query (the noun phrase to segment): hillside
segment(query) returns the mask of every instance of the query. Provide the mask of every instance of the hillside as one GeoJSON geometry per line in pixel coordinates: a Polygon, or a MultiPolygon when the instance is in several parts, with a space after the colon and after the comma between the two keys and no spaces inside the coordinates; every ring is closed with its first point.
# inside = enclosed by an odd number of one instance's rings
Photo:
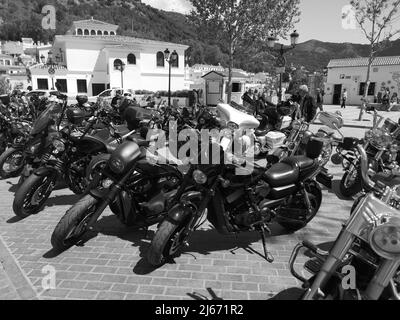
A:
{"type": "MultiPolygon", "coordinates": [[[[55,34],[64,34],[75,20],[89,19],[91,17],[100,20],[119,25],[119,34],[187,44],[191,47],[188,52],[188,63],[192,65],[196,63],[218,64],[227,65],[227,56],[215,41],[210,34],[210,39],[200,40],[196,31],[189,23],[186,16],[175,12],[165,12],[144,4],[139,0],[0,0],[0,26],[0,40],[19,40],[23,37],[30,37],[37,41],[51,41],[55,34]],[[57,31],[46,31],[41,28],[42,7],[48,4],[56,5],[57,12],[57,31]]],[[[311,71],[319,70],[325,67],[332,58],[368,56],[368,46],[348,43],[340,44],[312,40],[299,44],[296,49],[288,53],[288,61],[296,66],[304,66],[311,71]]],[[[266,55],[246,47],[239,51],[235,59],[235,67],[255,72],[268,70],[273,66],[273,62],[266,55]],[[257,55],[257,59],[252,57],[257,55]]],[[[400,40],[393,42],[393,46],[384,51],[382,55],[395,55],[400,54],[400,40]]]]}

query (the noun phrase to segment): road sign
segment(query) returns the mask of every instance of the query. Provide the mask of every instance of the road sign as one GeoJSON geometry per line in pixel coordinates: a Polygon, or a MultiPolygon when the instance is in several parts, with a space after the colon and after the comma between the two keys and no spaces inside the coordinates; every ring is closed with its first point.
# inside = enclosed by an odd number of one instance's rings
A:
{"type": "Polygon", "coordinates": [[[284,73],[285,71],[285,67],[276,67],[275,71],[276,69],[276,73],[280,74],[278,73],[284,73]]]}
{"type": "Polygon", "coordinates": [[[282,67],[286,67],[286,60],[284,56],[279,56],[276,62],[276,66],[282,68],[282,67]]]}

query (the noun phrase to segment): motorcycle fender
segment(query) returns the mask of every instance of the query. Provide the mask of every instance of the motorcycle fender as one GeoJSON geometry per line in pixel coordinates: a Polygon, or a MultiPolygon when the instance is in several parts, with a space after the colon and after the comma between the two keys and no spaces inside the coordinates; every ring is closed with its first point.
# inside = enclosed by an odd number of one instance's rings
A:
{"type": "Polygon", "coordinates": [[[53,172],[54,175],[58,177],[59,173],[55,168],[49,167],[41,167],[36,170],[35,170],[34,174],[38,176],[43,176],[47,175],[49,171],[53,172]]]}

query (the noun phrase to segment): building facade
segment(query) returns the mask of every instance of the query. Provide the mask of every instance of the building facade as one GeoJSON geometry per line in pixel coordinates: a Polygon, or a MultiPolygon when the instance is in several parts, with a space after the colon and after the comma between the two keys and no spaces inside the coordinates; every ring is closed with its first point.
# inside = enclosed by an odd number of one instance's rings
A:
{"type": "MultiPolygon", "coordinates": [[[[324,103],[327,104],[339,105],[342,91],[346,88],[348,95],[347,103],[351,105],[360,105],[366,85],[368,58],[352,58],[350,59],[339,59],[331,60],[328,66],[328,72],[327,81],[325,85],[325,92],[324,103]]],[[[376,57],[371,68],[370,81],[371,81],[368,92],[368,97],[369,101],[373,102],[375,96],[384,88],[389,88],[391,94],[395,93],[400,94],[400,56],[394,56],[390,57],[376,57]]]]}
{"type": "Polygon", "coordinates": [[[172,64],[171,73],[171,91],[183,90],[185,86],[185,50],[189,47],[184,45],[116,35],[118,26],[91,19],[89,20],[75,22],[67,35],[56,35],[51,51],[54,59],[57,63],[57,67],[51,70],[45,64],[39,64],[31,68],[33,89],[50,89],[56,81],[61,85],[63,91],[72,96],[78,94],[96,95],[109,88],[121,88],[135,90],[144,90],[155,91],[168,90],[169,76],[169,66],[163,53],[167,48],[172,53],[175,49],[179,59],[172,64]],[[124,65],[122,70],[118,65],[124,65]]]}

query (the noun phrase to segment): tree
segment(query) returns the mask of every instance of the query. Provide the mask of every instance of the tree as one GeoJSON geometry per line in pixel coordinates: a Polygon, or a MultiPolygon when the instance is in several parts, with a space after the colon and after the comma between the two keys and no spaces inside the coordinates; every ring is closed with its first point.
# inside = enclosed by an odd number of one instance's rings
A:
{"type": "Polygon", "coordinates": [[[367,100],[370,81],[371,67],[378,53],[388,46],[391,39],[400,32],[400,30],[393,30],[393,26],[392,23],[399,8],[400,4],[400,0],[352,0],[350,3],[354,10],[354,16],[358,25],[368,41],[369,47],[369,53],[367,70],[366,83],[361,110],[360,109],[359,121],[362,121],[364,111],[367,100]]]}
{"type": "Polygon", "coordinates": [[[10,91],[11,90],[10,85],[8,81],[5,77],[0,77],[0,94],[8,94],[10,91]]]}
{"type": "Polygon", "coordinates": [[[246,45],[257,42],[264,42],[267,35],[272,32],[276,36],[284,36],[287,31],[293,27],[294,20],[299,14],[299,0],[190,0],[194,9],[191,13],[190,20],[197,28],[199,34],[207,34],[210,39],[210,35],[219,40],[220,46],[223,51],[228,53],[228,68],[229,72],[227,90],[229,103],[231,101],[232,85],[232,70],[234,66],[234,56],[237,49],[242,45],[246,45]]]}

